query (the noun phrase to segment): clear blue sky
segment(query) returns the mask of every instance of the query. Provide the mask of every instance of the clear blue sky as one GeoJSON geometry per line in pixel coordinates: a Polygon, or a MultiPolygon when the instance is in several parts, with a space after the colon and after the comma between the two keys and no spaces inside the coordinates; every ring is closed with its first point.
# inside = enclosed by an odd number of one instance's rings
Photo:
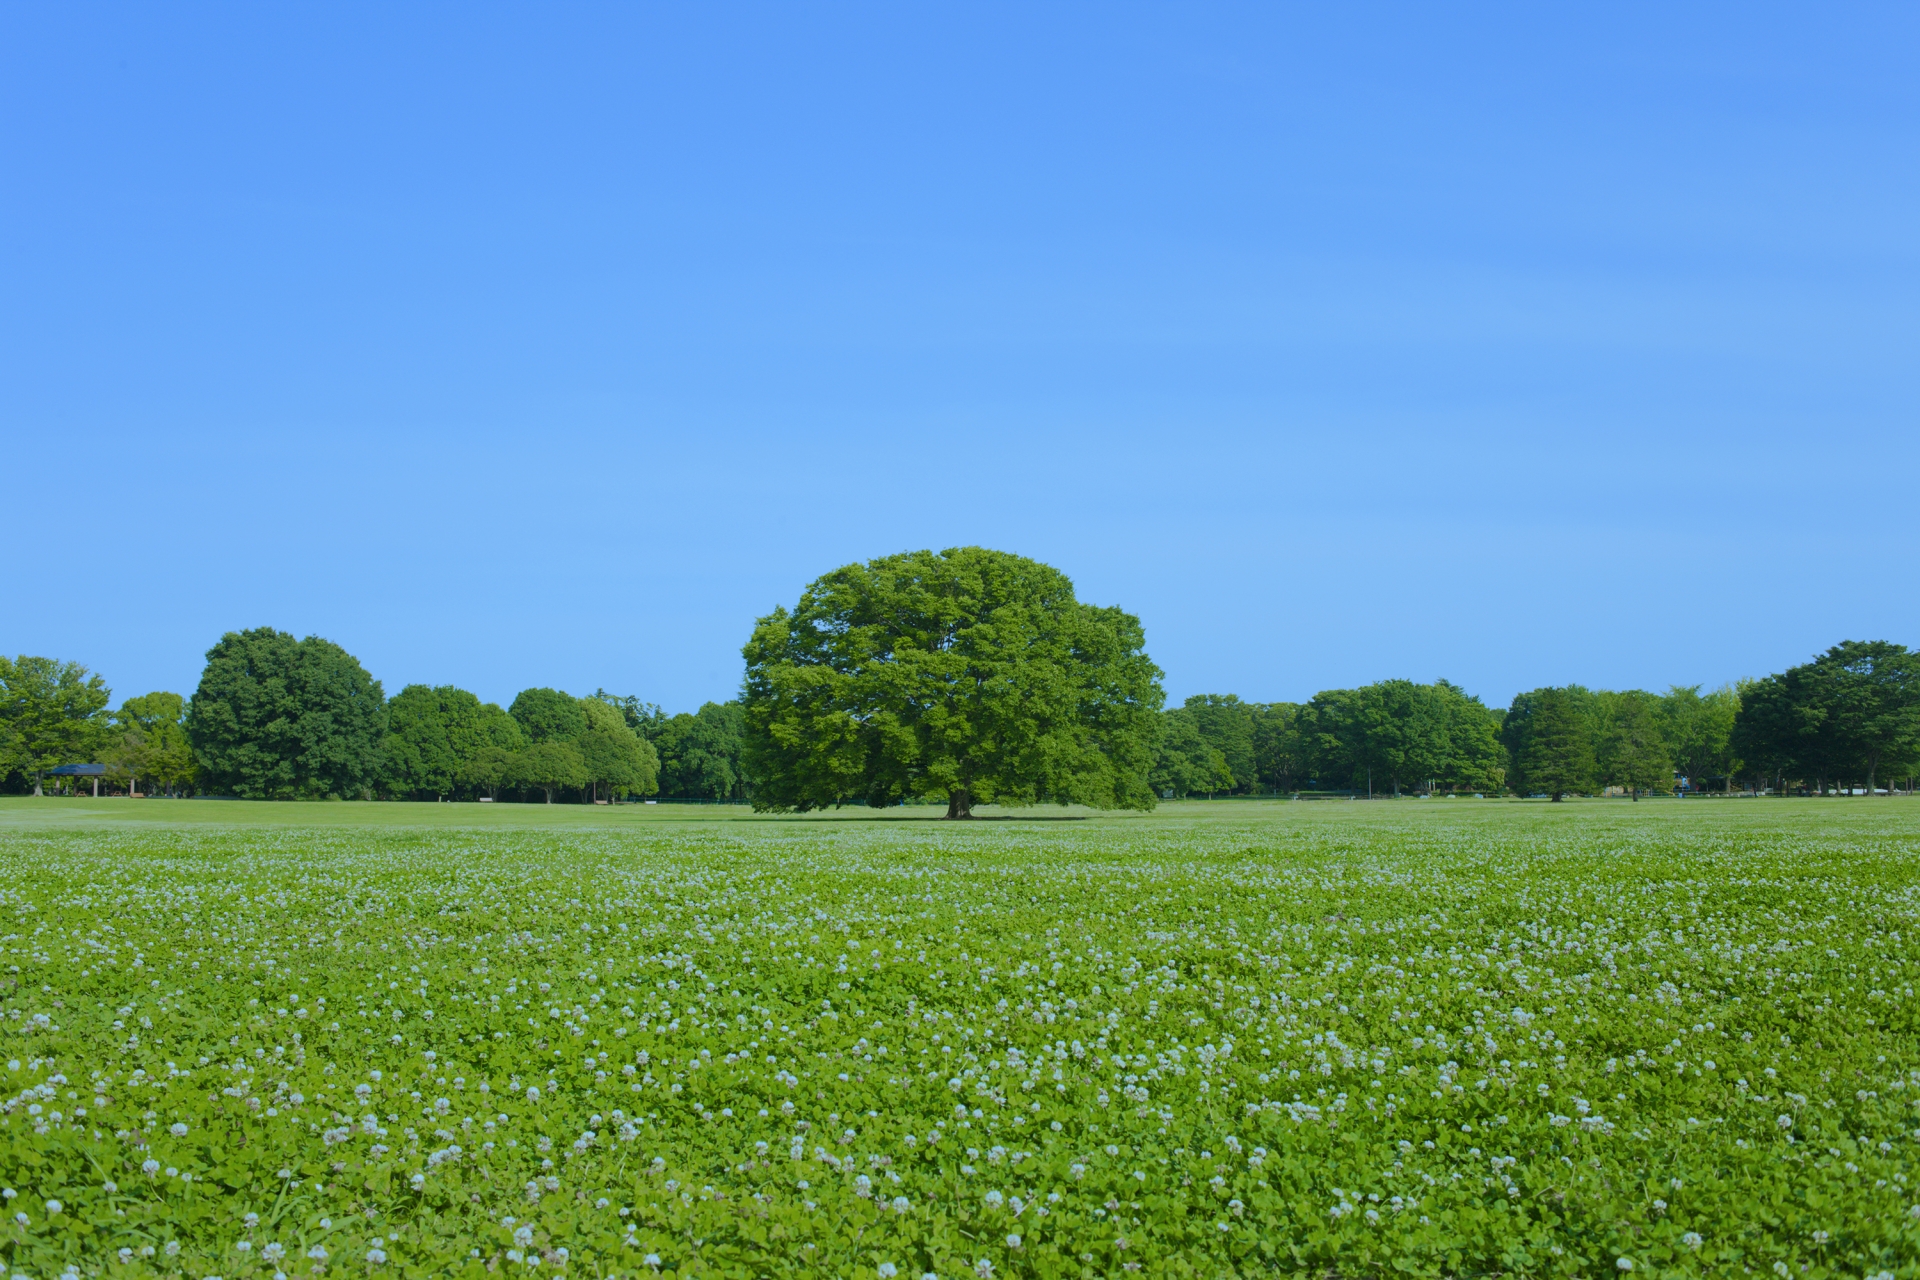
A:
{"type": "Polygon", "coordinates": [[[0,12],[0,470],[9,556],[0,578],[0,649],[83,660],[123,694],[195,686],[204,652],[224,630],[266,625],[341,642],[387,684],[456,683],[503,702],[524,685],[633,692],[677,711],[733,693],[750,623],[834,565],[904,549],[983,543],[1057,564],[1087,599],[1138,613],[1173,700],[1203,690],[1280,700],[1386,677],[1451,678],[1496,704],[1541,683],[1661,687],[1775,671],[1845,637],[1920,642],[1914,490],[1920,454],[1919,8],[1891,6],[827,5],[9,5],[0,12]]]}

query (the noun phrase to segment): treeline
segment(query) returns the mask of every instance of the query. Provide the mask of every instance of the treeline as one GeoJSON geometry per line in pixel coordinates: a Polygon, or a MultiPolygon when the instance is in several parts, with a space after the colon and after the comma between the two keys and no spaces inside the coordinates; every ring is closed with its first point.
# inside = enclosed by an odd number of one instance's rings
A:
{"type": "MultiPolygon", "coordinates": [[[[455,686],[408,685],[390,699],[354,657],[327,640],[262,629],[225,635],[213,649],[193,697],[161,691],[127,699],[115,710],[105,682],[78,664],[39,657],[0,658],[0,791],[40,793],[58,765],[104,763],[110,785],[167,793],[272,798],[603,800],[642,796],[711,801],[745,800],[752,791],[743,760],[744,712],[739,702],[707,703],[694,713],[668,714],[636,697],[527,688],[504,709],[455,686]]],[[[1890,642],[1848,642],[1786,672],[1713,690],[1609,691],[1570,685],[1522,692],[1501,712],[1450,683],[1395,680],[1321,693],[1305,703],[1251,703],[1230,695],[1198,695],[1159,715],[1148,783],[1157,798],[1299,793],[1584,795],[1612,791],[1636,796],[1690,790],[1872,791],[1920,772],[1920,654],[1890,642]]]]}
{"type": "Polygon", "coordinates": [[[1892,642],[1846,642],[1787,672],[1703,693],[1698,685],[1664,692],[1594,690],[1575,685],[1537,689],[1518,695],[1503,713],[1445,681],[1424,685],[1398,680],[1320,693],[1307,703],[1248,703],[1230,695],[1199,695],[1164,713],[1150,783],[1161,797],[1334,791],[1376,795],[1465,793],[1564,796],[1614,791],[1635,796],[1672,792],[1684,781],[1689,790],[1872,791],[1920,771],[1920,655],[1892,642]]]}
{"type": "MultiPolygon", "coordinates": [[[[0,790],[41,794],[53,769],[81,762],[104,764],[109,785],[174,795],[211,794],[253,799],[322,798],[604,800],[641,796],[709,800],[743,799],[739,705],[709,703],[693,714],[665,715],[658,707],[603,691],[581,698],[550,688],[526,688],[504,709],[456,686],[409,685],[391,698],[353,656],[329,641],[263,629],[225,635],[210,652],[199,686],[191,698],[164,691],[127,699],[116,711],[103,679],[78,664],[37,657],[0,658],[0,790]]],[[[50,783],[70,791],[79,780],[59,777],[50,783]]]]}

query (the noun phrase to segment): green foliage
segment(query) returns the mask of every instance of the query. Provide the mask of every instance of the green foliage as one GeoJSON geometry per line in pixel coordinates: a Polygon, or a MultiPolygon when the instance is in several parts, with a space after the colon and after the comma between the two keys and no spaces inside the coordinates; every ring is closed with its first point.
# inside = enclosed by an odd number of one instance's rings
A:
{"type": "Polygon", "coordinates": [[[1291,703],[1255,704],[1253,738],[1257,781],[1279,793],[1296,789],[1297,781],[1307,776],[1313,763],[1310,744],[1302,729],[1301,707],[1291,703]]]}
{"type": "Polygon", "coordinates": [[[588,698],[580,700],[588,727],[574,742],[580,752],[588,785],[596,791],[603,789],[611,796],[648,795],[657,792],[659,763],[655,748],[632,730],[619,710],[598,699],[588,698]]]}
{"type": "Polygon", "coordinates": [[[740,702],[704,703],[696,713],[657,718],[651,739],[661,758],[661,795],[678,798],[722,800],[744,798],[747,790],[743,759],[745,714],[740,702]]]}
{"type": "Polygon", "coordinates": [[[1357,689],[1323,691],[1295,714],[1292,730],[1306,769],[1324,784],[1383,794],[1398,794],[1403,787],[1476,791],[1498,790],[1504,772],[1495,738],[1497,718],[1479,701],[1445,680],[1427,686],[1404,680],[1388,680],[1357,689]]]}
{"type": "Polygon", "coordinates": [[[1661,732],[1674,768],[1696,785],[1709,778],[1732,778],[1740,768],[1740,759],[1733,746],[1733,728],[1741,703],[1740,695],[1733,687],[1723,687],[1702,695],[1698,686],[1674,686],[1660,700],[1661,732]]]}
{"type": "Polygon", "coordinates": [[[1155,800],[1147,784],[1161,694],[1137,619],[1118,610],[1080,604],[1066,576],[1043,564],[1001,552],[964,548],[893,556],[836,570],[810,585],[792,614],[783,608],[760,620],[746,647],[746,752],[756,808],[803,811],[858,802],[880,807],[918,796],[945,796],[952,816],[968,816],[975,802],[1021,803],[1046,798],[1108,808],[1150,808],[1155,800]]]}
{"type": "Polygon", "coordinates": [[[1579,686],[1537,689],[1517,696],[1503,724],[1502,736],[1510,754],[1510,785],[1522,794],[1545,793],[1558,802],[1568,795],[1592,792],[1599,786],[1599,769],[1596,752],[1601,716],[1595,694],[1579,686]]]}
{"type": "Polygon", "coordinates": [[[1251,791],[1257,780],[1254,743],[1257,707],[1232,695],[1201,694],[1188,697],[1180,710],[1192,718],[1201,736],[1222,757],[1228,782],[1221,790],[1251,791]]]}
{"type": "Polygon", "coordinates": [[[518,722],[496,704],[482,702],[475,694],[452,686],[409,685],[388,703],[389,731],[384,744],[387,789],[403,796],[430,794],[437,799],[471,786],[475,765],[484,749],[512,752],[526,743],[518,722]]]}
{"type": "Polygon", "coordinates": [[[509,708],[511,716],[521,727],[528,741],[536,744],[552,741],[569,742],[578,738],[589,726],[582,700],[552,688],[529,688],[518,694],[509,708]]]}
{"type": "Polygon", "coordinates": [[[17,771],[33,779],[34,794],[41,794],[43,772],[63,764],[95,762],[93,757],[108,745],[106,711],[111,695],[101,678],[80,664],[24,654],[10,660],[0,654],[0,753],[0,775],[17,771]]]}
{"type": "Polygon", "coordinates": [[[203,826],[82,816],[0,801],[0,896],[22,920],[0,944],[0,1138],[7,1275],[329,1276],[1002,1277],[1910,1276],[1920,1262],[1915,1196],[1920,1040],[1905,992],[1920,966],[1912,887],[1919,810],[1906,803],[1689,805],[1194,805],[1143,818],[1063,824],[657,822],[661,809],[588,813],[524,809],[514,830],[347,827],[408,806],[330,806],[343,825],[230,826],[303,809],[228,804],[203,826]]]}
{"type": "Polygon", "coordinates": [[[1623,788],[1637,800],[1642,793],[1668,791],[1674,770],[1662,728],[1662,700],[1641,690],[1611,695],[1606,707],[1607,725],[1600,742],[1598,766],[1603,783],[1623,788]]]}
{"type": "Polygon", "coordinates": [[[647,740],[653,741],[668,718],[658,705],[644,702],[634,695],[615,696],[602,688],[597,690],[593,697],[619,711],[628,727],[647,740]]]}
{"type": "Polygon", "coordinates": [[[1844,778],[1863,783],[1870,792],[1877,780],[1920,768],[1920,655],[1895,643],[1846,641],[1811,662],[1746,686],[1732,732],[1733,746],[1751,762],[1784,777],[1801,777],[1823,790],[1825,781],[1844,778]]]}
{"type": "Polygon", "coordinates": [[[564,788],[584,788],[591,779],[587,763],[579,747],[573,743],[548,739],[536,743],[508,757],[504,764],[503,779],[506,785],[535,789],[543,793],[546,803],[552,804],[554,791],[564,788]]]}
{"type": "Polygon", "coordinates": [[[383,773],[380,748],[388,723],[383,689],[345,649],[314,635],[301,640],[268,627],[226,634],[207,654],[207,664],[187,712],[186,732],[196,756],[202,787],[250,799],[355,798],[369,795],[383,773]]]}
{"type": "Polygon", "coordinates": [[[127,778],[131,789],[144,777],[151,786],[167,793],[193,786],[197,767],[185,728],[186,700],[179,694],[161,691],[127,699],[112,717],[117,739],[110,751],[111,761],[127,778]]]}
{"type": "Polygon", "coordinates": [[[1211,794],[1232,790],[1235,780],[1224,752],[1208,740],[1201,727],[1201,720],[1189,706],[1164,712],[1160,717],[1160,731],[1149,781],[1154,792],[1164,798],[1182,798],[1195,793],[1211,794]]]}

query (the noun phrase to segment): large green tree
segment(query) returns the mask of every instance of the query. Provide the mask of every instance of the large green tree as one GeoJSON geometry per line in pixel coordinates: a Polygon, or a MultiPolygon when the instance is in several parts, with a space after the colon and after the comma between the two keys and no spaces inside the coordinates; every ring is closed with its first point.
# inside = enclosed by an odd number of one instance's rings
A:
{"type": "Polygon", "coordinates": [[[1826,732],[1827,709],[1813,664],[1806,664],[1745,684],[1730,735],[1730,747],[1754,768],[1775,779],[1784,788],[1790,779],[1808,780],[1823,791],[1825,780],[1835,774],[1837,763],[1832,735],[1826,732]]]}
{"type": "Polygon", "coordinates": [[[581,700],[556,689],[540,687],[523,690],[515,698],[509,709],[510,715],[519,723],[529,742],[573,741],[588,729],[587,715],[581,700]]]}
{"type": "Polygon", "coordinates": [[[740,702],[704,703],[697,712],[661,717],[651,739],[660,756],[660,794],[689,799],[733,800],[745,796],[746,784],[743,758],[744,710],[740,702]]]}
{"type": "Polygon", "coordinates": [[[387,707],[380,684],[343,648],[315,635],[300,639],[271,628],[228,633],[207,653],[207,664],[188,709],[186,725],[204,788],[251,799],[354,798],[369,795],[383,773],[380,749],[387,728],[387,707]]]}
{"type": "Polygon", "coordinates": [[[112,718],[118,737],[112,752],[112,763],[126,775],[130,791],[137,789],[138,780],[142,778],[166,792],[192,784],[197,766],[185,730],[186,700],[177,693],[158,691],[126,699],[112,718]]]}
{"type": "Polygon", "coordinates": [[[1448,789],[1483,793],[1500,791],[1505,784],[1506,758],[1499,739],[1502,715],[1486,706],[1480,699],[1443,679],[1431,687],[1444,721],[1445,759],[1435,779],[1448,789]]]}
{"type": "Polygon", "coordinates": [[[597,698],[584,698],[579,701],[587,727],[572,743],[581,754],[590,800],[598,798],[598,793],[603,787],[610,798],[632,794],[650,795],[657,791],[659,760],[654,747],[630,728],[619,709],[597,698]]]}
{"type": "Polygon", "coordinates": [[[1743,756],[1785,780],[1795,776],[1823,794],[1829,780],[1863,781],[1869,795],[1878,780],[1920,766],[1920,655],[1895,643],[1846,641],[1809,662],[1743,687],[1740,707],[1732,732],[1733,745],[1743,756]]]}
{"type": "Polygon", "coordinates": [[[1866,793],[1871,796],[1877,780],[1910,769],[1920,755],[1920,655],[1894,642],[1843,641],[1816,660],[1833,752],[1854,779],[1863,781],[1866,793]]]}
{"type": "Polygon", "coordinates": [[[1137,619],[1121,611],[1079,603],[1066,576],[1044,564],[1005,553],[973,547],[908,553],[843,567],[813,582],[790,613],[783,607],[759,621],[746,647],[746,752],[756,808],[807,810],[858,802],[881,806],[920,796],[945,796],[950,818],[970,817],[975,803],[1054,800],[1102,807],[1152,808],[1148,778],[1162,693],[1137,619]]]}
{"type": "Polygon", "coordinates": [[[541,790],[548,804],[552,804],[554,791],[564,788],[584,788],[590,780],[587,763],[578,747],[572,742],[549,739],[534,744],[511,755],[506,762],[503,780],[507,785],[541,790]]]}
{"type": "Polygon", "coordinates": [[[1236,780],[1225,754],[1207,738],[1191,706],[1186,706],[1162,712],[1149,781],[1154,792],[1164,798],[1182,798],[1195,793],[1214,794],[1232,789],[1236,780]]]}
{"type": "Polygon", "coordinates": [[[511,752],[527,744],[517,721],[496,704],[483,702],[471,692],[451,686],[432,686],[407,685],[388,704],[388,731],[383,747],[388,792],[404,795],[431,794],[437,799],[471,785],[468,775],[473,762],[484,748],[495,747],[511,752]]]}
{"type": "Polygon", "coordinates": [[[1661,700],[1651,693],[1635,690],[1615,694],[1606,700],[1606,727],[1599,741],[1598,766],[1602,782],[1623,788],[1636,802],[1644,792],[1665,791],[1671,786],[1673,767],[1662,725],[1661,700]]]}
{"type": "Polygon", "coordinates": [[[1522,794],[1545,793],[1558,803],[1569,794],[1591,792],[1599,781],[1596,755],[1597,709],[1593,692],[1579,686],[1541,688],[1516,696],[1503,725],[1502,735],[1510,756],[1509,784],[1522,794]]]}
{"type": "Polygon", "coordinates": [[[41,795],[45,771],[63,764],[92,762],[92,757],[108,745],[109,726],[105,714],[112,694],[100,677],[78,663],[22,654],[12,660],[0,655],[0,749],[6,756],[0,763],[0,774],[17,770],[33,779],[33,795],[41,795]]]}

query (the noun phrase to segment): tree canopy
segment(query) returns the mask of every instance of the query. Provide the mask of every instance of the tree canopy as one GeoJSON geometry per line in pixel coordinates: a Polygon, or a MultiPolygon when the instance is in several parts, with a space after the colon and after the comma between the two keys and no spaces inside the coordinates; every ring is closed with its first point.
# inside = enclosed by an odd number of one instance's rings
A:
{"type": "Polygon", "coordinates": [[[473,763],[485,748],[497,748],[510,752],[527,745],[519,723],[496,704],[482,702],[475,694],[452,686],[415,685],[405,687],[389,702],[389,724],[384,746],[387,789],[402,796],[428,793],[437,798],[473,784],[469,776],[473,763]]]}
{"type": "Polygon", "coordinates": [[[759,621],[745,648],[745,751],[757,809],[802,811],[857,802],[881,807],[918,796],[945,796],[950,818],[970,817],[975,803],[1077,802],[1103,808],[1152,808],[1148,776],[1162,695],[1138,620],[1120,610],[1082,604],[1059,570],[1012,554],[971,547],[897,555],[840,568],[810,584],[791,613],[783,607],[759,621]]]}
{"type": "Polygon", "coordinates": [[[1888,641],[1845,641],[1810,662],[1749,684],[1743,691],[1731,736],[1733,744],[1746,758],[1782,777],[1799,776],[1823,792],[1828,781],[1846,778],[1862,782],[1871,794],[1877,780],[1920,767],[1920,654],[1888,641]]]}
{"type": "Polygon", "coordinates": [[[198,768],[184,726],[186,700],[177,693],[158,691],[127,699],[112,717],[119,739],[109,752],[111,764],[126,776],[130,791],[136,787],[140,777],[166,791],[192,784],[198,768]]]}
{"type": "Polygon", "coordinates": [[[387,730],[387,708],[381,685],[343,648],[315,635],[300,640],[271,628],[227,633],[208,653],[206,666],[188,709],[186,728],[206,787],[252,800],[369,796],[382,777],[381,744],[387,730]]]}
{"type": "Polygon", "coordinates": [[[33,779],[33,794],[41,794],[44,771],[67,763],[86,763],[107,744],[105,711],[112,695],[102,679],[81,664],[22,654],[12,660],[0,655],[0,754],[0,772],[20,771],[33,779]]]}

